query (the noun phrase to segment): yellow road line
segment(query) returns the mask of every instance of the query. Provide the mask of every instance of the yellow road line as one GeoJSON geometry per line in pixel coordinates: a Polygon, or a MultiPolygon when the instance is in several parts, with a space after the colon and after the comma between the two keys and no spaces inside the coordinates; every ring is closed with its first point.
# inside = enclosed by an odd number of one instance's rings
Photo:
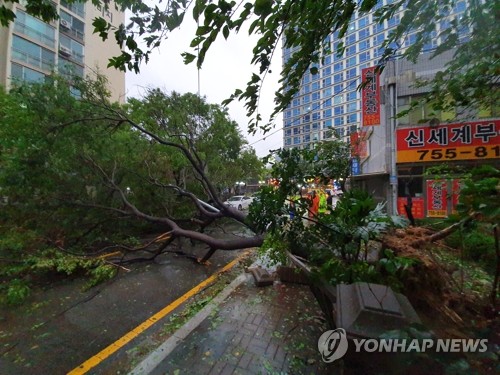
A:
{"type": "Polygon", "coordinates": [[[135,328],[83,363],[69,372],[68,375],[77,375],[84,374],[124,346],[154,324],[156,323],[191,297],[216,280],[218,276],[235,266],[238,262],[249,254],[249,251],[246,251],[221,269],[199,284],[152,316],[135,328]]]}

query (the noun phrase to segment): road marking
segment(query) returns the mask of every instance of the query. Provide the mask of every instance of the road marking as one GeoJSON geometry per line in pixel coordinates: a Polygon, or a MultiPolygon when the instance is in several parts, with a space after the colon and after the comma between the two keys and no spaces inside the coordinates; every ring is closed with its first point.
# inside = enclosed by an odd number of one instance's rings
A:
{"type": "Polygon", "coordinates": [[[79,375],[84,374],[127,344],[143,332],[174,310],[191,297],[216,280],[219,275],[229,270],[250,253],[250,251],[245,251],[245,252],[203,281],[183,295],[136,327],[92,357],[87,360],[77,367],[70,371],[67,375],[79,375]]]}

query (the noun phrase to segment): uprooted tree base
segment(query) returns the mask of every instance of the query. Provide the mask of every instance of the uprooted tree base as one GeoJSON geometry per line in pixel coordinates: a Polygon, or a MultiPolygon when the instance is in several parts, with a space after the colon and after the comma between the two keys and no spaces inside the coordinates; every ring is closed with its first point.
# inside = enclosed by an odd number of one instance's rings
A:
{"type": "Polygon", "coordinates": [[[428,326],[440,337],[450,337],[465,338],[473,336],[478,330],[487,330],[492,333],[490,339],[498,342],[498,322],[495,318],[498,311],[490,304],[489,295],[491,286],[483,284],[481,292],[467,288],[465,284],[469,285],[474,284],[473,276],[460,269],[460,250],[450,248],[442,243],[425,241],[436,232],[423,227],[411,227],[406,229],[397,229],[385,235],[382,240],[384,247],[392,249],[396,255],[414,259],[418,261],[408,272],[403,281],[405,294],[417,310],[423,321],[424,325],[428,326]],[[440,259],[439,251],[444,251],[457,260],[455,265],[440,259]]]}

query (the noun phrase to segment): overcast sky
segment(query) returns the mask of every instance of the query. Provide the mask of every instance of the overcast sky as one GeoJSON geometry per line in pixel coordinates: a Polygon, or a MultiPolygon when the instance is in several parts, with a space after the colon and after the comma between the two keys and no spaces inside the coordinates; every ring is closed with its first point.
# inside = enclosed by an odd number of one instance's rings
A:
{"type": "MultiPolygon", "coordinates": [[[[198,89],[198,76],[195,63],[184,65],[180,53],[187,51],[193,53],[188,47],[194,35],[196,25],[190,16],[189,10],[184,22],[180,28],[170,35],[169,39],[163,42],[159,50],[155,51],[148,64],[142,66],[140,74],[127,73],[126,80],[127,96],[141,97],[145,89],[151,87],[164,89],[168,92],[175,91],[182,93],[191,92],[196,93],[198,89]]],[[[257,72],[258,67],[252,67],[250,64],[255,38],[250,38],[245,32],[237,35],[231,35],[226,42],[222,37],[213,44],[205,59],[204,65],[200,72],[200,94],[207,97],[207,102],[219,104],[230,96],[236,88],[244,89],[246,83],[250,80],[252,72],[257,72]]],[[[261,133],[251,136],[247,132],[248,120],[243,102],[233,101],[228,108],[230,117],[237,122],[249,142],[255,149],[259,157],[267,155],[269,149],[275,149],[282,146],[282,128],[281,114],[276,120],[276,127],[266,136],[261,133]]],[[[281,47],[272,63],[272,73],[266,77],[263,93],[260,103],[260,110],[265,121],[272,112],[274,93],[277,89],[281,62],[281,47]]]]}

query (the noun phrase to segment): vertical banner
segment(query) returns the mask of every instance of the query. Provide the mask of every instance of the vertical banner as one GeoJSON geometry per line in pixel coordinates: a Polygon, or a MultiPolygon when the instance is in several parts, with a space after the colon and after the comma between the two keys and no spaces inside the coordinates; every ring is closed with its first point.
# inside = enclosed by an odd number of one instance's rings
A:
{"type": "Polygon", "coordinates": [[[459,202],[460,191],[462,186],[461,187],[462,180],[460,179],[453,179],[452,182],[452,194],[451,201],[452,205],[451,210],[452,214],[453,214],[457,213],[456,208],[459,202]]]}
{"type": "Polygon", "coordinates": [[[368,149],[367,132],[363,131],[358,131],[350,134],[351,152],[351,156],[359,158],[360,160],[368,158],[368,149]]]}
{"type": "Polygon", "coordinates": [[[432,217],[441,218],[447,216],[447,180],[426,180],[427,202],[427,217],[432,217]]]}
{"type": "Polygon", "coordinates": [[[380,125],[380,98],[379,75],[375,70],[375,67],[371,67],[362,69],[362,81],[364,85],[362,89],[362,126],[380,125]]]}

